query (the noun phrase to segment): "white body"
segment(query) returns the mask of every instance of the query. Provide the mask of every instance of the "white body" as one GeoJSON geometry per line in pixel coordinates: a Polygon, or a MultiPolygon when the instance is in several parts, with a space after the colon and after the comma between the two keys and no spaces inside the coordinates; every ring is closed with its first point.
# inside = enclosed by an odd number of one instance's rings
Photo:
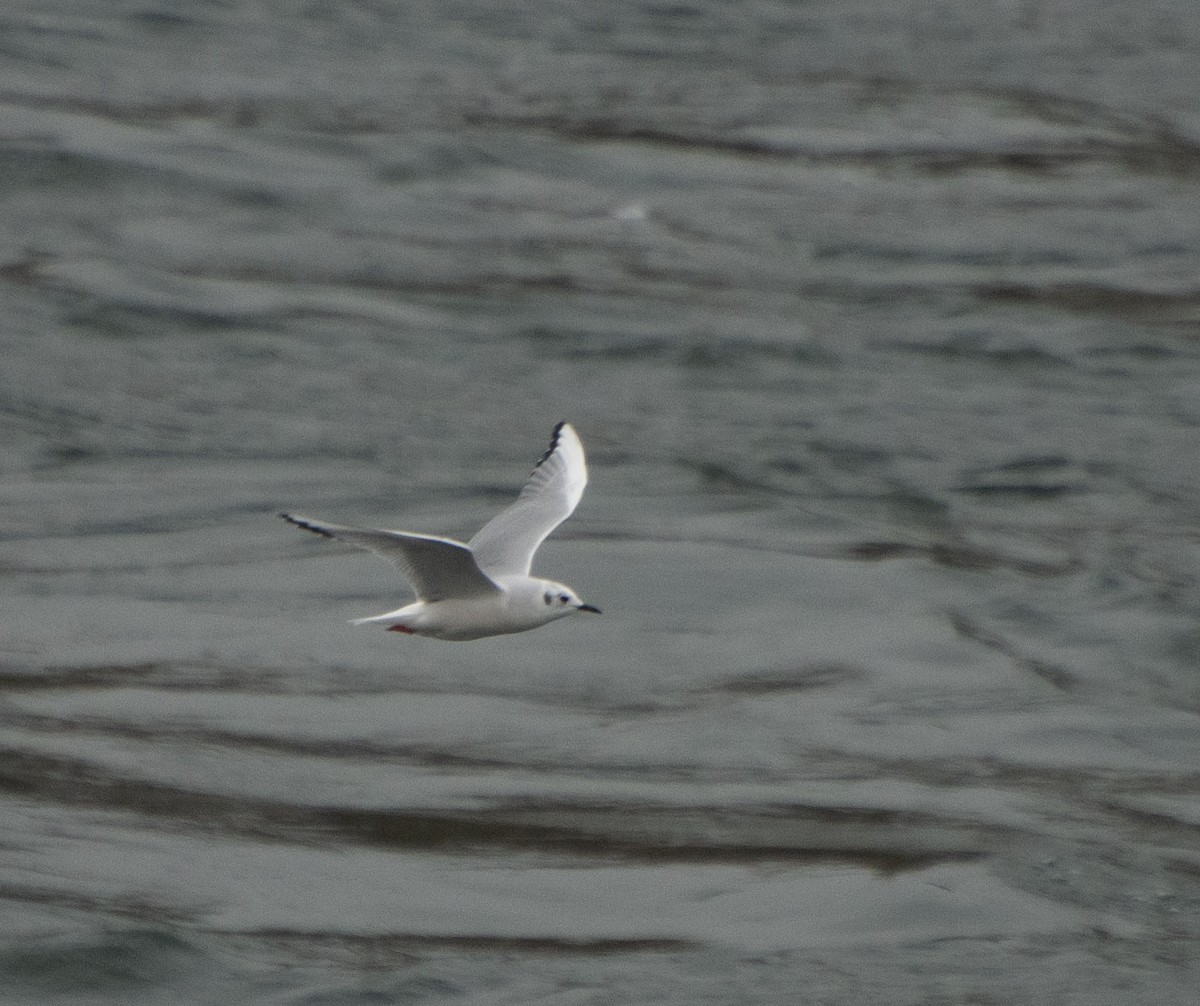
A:
{"type": "Polygon", "coordinates": [[[415,590],[417,600],[392,612],[353,620],[354,624],[382,624],[392,631],[449,640],[467,640],[529,630],[577,611],[600,612],[596,607],[583,603],[571,588],[559,583],[530,575],[531,562],[538,547],[558,524],[573,512],[588,480],[582,445],[572,426],[560,422],[555,428],[550,446],[513,504],[488,522],[468,543],[410,532],[340,526],[285,513],[280,516],[299,527],[378,553],[401,567],[415,590]]]}
{"type": "Polygon", "coordinates": [[[430,602],[418,600],[392,612],[353,620],[353,624],[384,624],[391,631],[428,636],[439,639],[460,641],[524,631],[535,628],[580,610],[581,606],[573,591],[561,584],[543,579],[525,577],[521,578],[498,578],[503,593],[497,597],[453,598],[430,602]]]}

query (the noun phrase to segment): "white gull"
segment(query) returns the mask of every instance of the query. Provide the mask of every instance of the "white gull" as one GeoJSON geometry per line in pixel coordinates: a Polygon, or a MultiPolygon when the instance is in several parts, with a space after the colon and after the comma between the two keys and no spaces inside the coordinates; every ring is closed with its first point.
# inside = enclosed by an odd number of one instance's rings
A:
{"type": "Polygon", "coordinates": [[[466,640],[532,629],[578,611],[599,613],[599,608],[583,603],[573,590],[564,584],[530,575],[533,556],[546,537],[575,510],[588,479],[583,447],[571,424],[560,422],[554,429],[550,445],[513,504],[494,517],[466,543],[443,537],[392,530],[348,527],[283,512],[280,516],[298,527],[369,550],[395,563],[409,580],[417,600],[392,612],[353,620],[353,624],[383,624],[390,630],[448,640],[466,640]]]}

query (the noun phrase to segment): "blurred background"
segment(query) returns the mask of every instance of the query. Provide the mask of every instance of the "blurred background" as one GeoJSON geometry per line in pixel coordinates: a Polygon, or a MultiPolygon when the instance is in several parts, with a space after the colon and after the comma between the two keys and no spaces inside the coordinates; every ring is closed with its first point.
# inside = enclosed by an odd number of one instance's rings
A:
{"type": "Polygon", "coordinates": [[[12,0],[0,17],[0,592],[0,986],[6,1003],[977,1003],[1193,1003],[1200,932],[1200,566],[1197,446],[1200,423],[1200,5],[1102,0],[549,3],[12,0]],[[383,562],[285,526],[277,511],[467,537],[514,496],[561,418],[574,422],[590,455],[591,485],[579,509],[539,553],[537,571],[568,582],[606,614],[474,643],[440,643],[345,624],[403,603],[404,580],[383,562]]]}

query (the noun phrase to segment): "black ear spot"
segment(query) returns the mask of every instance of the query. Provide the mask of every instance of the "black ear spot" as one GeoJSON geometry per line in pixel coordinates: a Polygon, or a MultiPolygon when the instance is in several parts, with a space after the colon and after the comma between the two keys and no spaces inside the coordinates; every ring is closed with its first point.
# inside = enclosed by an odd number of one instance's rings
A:
{"type": "Polygon", "coordinates": [[[551,592],[546,592],[544,595],[544,602],[548,607],[552,602],[553,598],[551,592]]]}

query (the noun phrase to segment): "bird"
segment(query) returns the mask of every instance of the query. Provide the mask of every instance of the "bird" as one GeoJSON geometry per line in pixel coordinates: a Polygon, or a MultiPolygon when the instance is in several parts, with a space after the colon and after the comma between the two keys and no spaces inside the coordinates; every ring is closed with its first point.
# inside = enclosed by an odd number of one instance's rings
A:
{"type": "Polygon", "coordinates": [[[350,620],[354,625],[377,624],[403,634],[459,641],[530,630],[579,611],[600,614],[600,609],[583,601],[568,585],[531,575],[532,559],[541,544],[576,508],[588,480],[583,445],[570,422],[555,425],[550,444],[523,487],[515,502],[488,521],[467,543],[446,537],[402,531],[344,526],[285,512],[278,515],[296,527],[370,551],[394,563],[407,578],[417,598],[411,603],[388,613],[350,620]]]}

